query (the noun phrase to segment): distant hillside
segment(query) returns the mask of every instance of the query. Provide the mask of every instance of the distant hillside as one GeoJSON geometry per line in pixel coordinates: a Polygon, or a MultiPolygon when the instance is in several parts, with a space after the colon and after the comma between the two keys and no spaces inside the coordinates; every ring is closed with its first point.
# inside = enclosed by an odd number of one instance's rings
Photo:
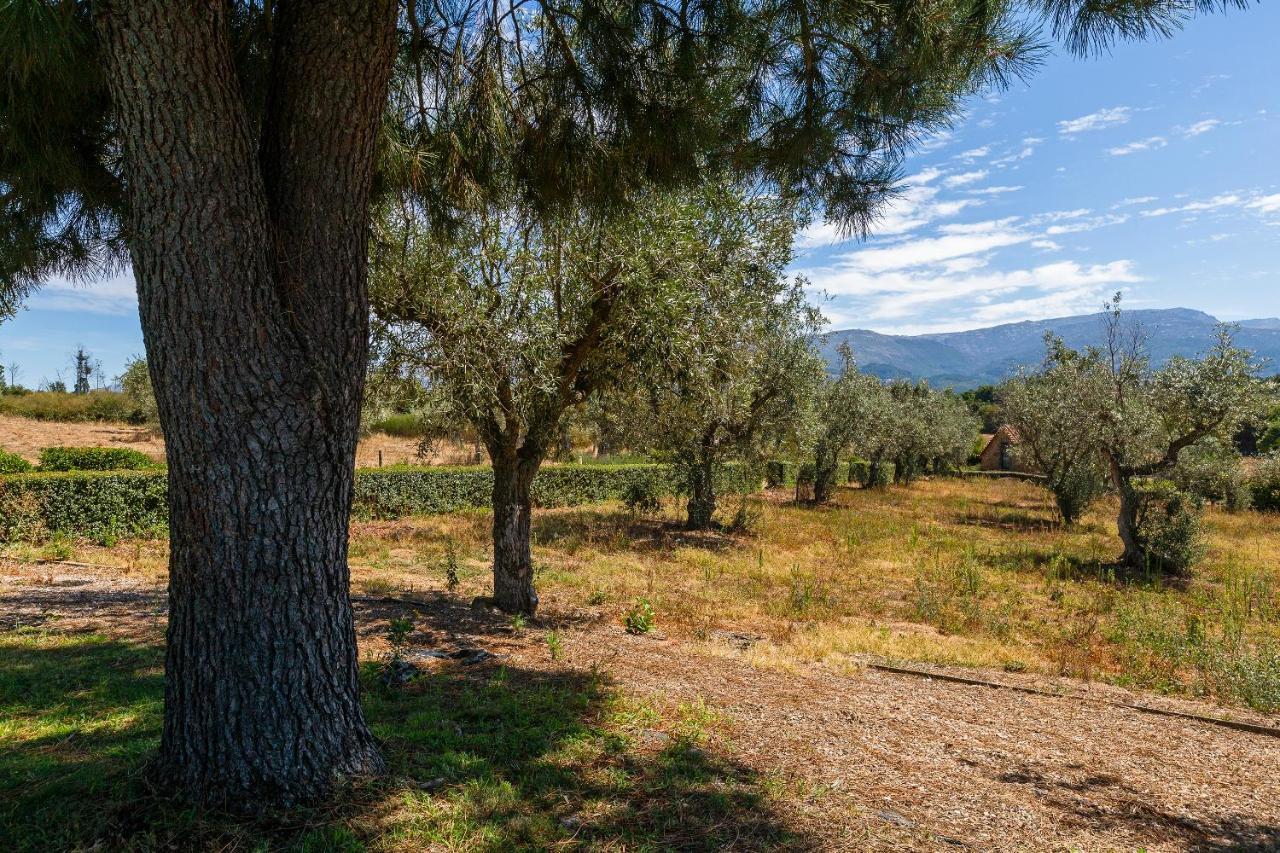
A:
{"type": "MultiPolygon", "coordinates": [[[[838,347],[848,342],[861,368],[883,378],[927,379],[935,387],[950,386],[960,390],[1000,381],[1024,366],[1038,365],[1044,354],[1043,337],[1049,330],[1063,338],[1069,346],[1080,348],[1101,343],[1104,317],[1102,313],[1008,324],[962,332],[907,336],[891,335],[857,329],[828,333],[821,349],[832,370],[838,363],[838,347]]],[[[1160,364],[1175,354],[1192,357],[1209,347],[1217,319],[1200,311],[1179,308],[1158,310],[1132,310],[1124,312],[1129,321],[1140,323],[1146,334],[1148,348],[1154,361],[1160,364]]],[[[1267,373],[1275,373],[1280,361],[1280,318],[1241,321],[1237,342],[1267,361],[1267,373]]]]}

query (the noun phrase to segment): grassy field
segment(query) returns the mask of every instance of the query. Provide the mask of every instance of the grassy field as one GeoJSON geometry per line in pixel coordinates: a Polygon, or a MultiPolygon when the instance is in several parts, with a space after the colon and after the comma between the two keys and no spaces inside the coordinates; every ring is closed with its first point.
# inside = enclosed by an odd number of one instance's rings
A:
{"type": "MultiPolygon", "coordinates": [[[[680,507],[670,500],[658,517],[633,517],[615,505],[540,511],[534,521],[536,581],[549,608],[601,608],[619,619],[642,598],[653,606],[662,632],[696,642],[725,629],[768,638],[752,648],[756,665],[783,669],[795,663],[857,666],[857,655],[1074,676],[1175,694],[1203,696],[1268,712],[1280,710],[1280,516],[1207,510],[1208,556],[1189,579],[1116,573],[1113,506],[1104,500],[1074,529],[1057,524],[1047,494],[1036,485],[1012,480],[940,479],[882,491],[842,489],[831,507],[796,507],[781,492],[748,502],[753,532],[735,535],[687,533],[679,527],[680,507]]],[[[455,555],[462,599],[488,594],[490,514],[476,511],[436,517],[352,524],[351,563],[355,591],[381,595],[445,589],[447,551],[455,555]]],[[[162,582],[167,554],[163,541],[124,541],[109,549],[62,540],[38,546],[9,544],[0,553],[20,560],[61,559],[113,565],[162,582]]]]}
{"type": "MultiPolygon", "coordinates": [[[[556,668],[562,636],[583,620],[617,626],[642,600],[653,606],[657,635],[697,656],[740,655],[760,671],[855,672],[868,657],[1081,677],[1267,712],[1280,711],[1280,522],[1273,516],[1208,512],[1209,556],[1192,577],[1180,580],[1117,575],[1110,563],[1117,550],[1108,505],[1102,504],[1076,529],[1060,529],[1042,490],[1018,481],[936,480],[884,491],[841,490],[832,507],[796,507],[778,493],[750,501],[751,533],[694,535],[680,529],[674,503],[656,517],[633,517],[616,505],[538,512],[535,521],[538,582],[548,620],[531,632],[500,617],[496,632],[518,636],[548,668],[501,667],[472,673],[432,673],[395,692],[383,688],[376,677],[387,648],[380,635],[362,635],[368,714],[394,765],[388,779],[357,785],[325,809],[294,813],[285,823],[247,823],[177,809],[148,787],[144,763],[159,741],[162,653],[157,622],[132,635],[76,631],[71,626],[0,624],[0,849],[129,849],[463,850],[804,848],[818,846],[795,816],[822,803],[795,781],[741,767],[723,747],[734,735],[717,710],[697,700],[641,701],[586,665],[556,668]],[[751,639],[744,652],[722,642],[725,634],[751,639]]],[[[487,592],[489,514],[481,512],[352,525],[353,591],[363,599],[443,600],[469,613],[468,601],[487,592]],[[456,566],[457,587],[446,591],[450,553],[456,566]]],[[[166,545],[141,539],[104,547],[69,541],[4,546],[2,557],[29,565],[22,583],[54,583],[38,560],[74,561],[116,567],[98,572],[131,584],[163,584],[166,545]]]]}

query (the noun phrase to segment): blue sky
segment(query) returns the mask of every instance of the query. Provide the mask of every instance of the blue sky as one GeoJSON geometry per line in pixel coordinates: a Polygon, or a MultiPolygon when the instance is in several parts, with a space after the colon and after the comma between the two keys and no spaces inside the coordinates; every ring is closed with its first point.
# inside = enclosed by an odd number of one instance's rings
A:
{"type": "Polygon", "coordinates": [[[1280,10],[1273,5],[1197,19],[1170,41],[1117,46],[1110,55],[1084,60],[1055,54],[1027,83],[974,101],[952,132],[931,140],[907,162],[907,190],[887,212],[872,240],[839,242],[832,228],[814,227],[801,237],[805,249],[795,267],[832,298],[821,303],[834,329],[856,327],[894,333],[948,331],[1096,311],[1107,295],[1123,289],[1128,307],[1190,307],[1228,320],[1280,316],[1280,10]]]}
{"type": "MultiPolygon", "coordinates": [[[[795,269],[809,278],[834,329],[856,327],[896,333],[953,330],[1094,311],[1115,290],[1124,290],[1129,307],[1193,307],[1227,320],[1280,315],[1280,8],[1258,4],[1247,11],[1199,18],[1171,41],[1118,45],[1110,55],[1084,60],[1055,54],[1026,84],[974,101],[951,133],[932,139],[907,162],[907,187],[868,242],[840,241],[830,228],[816,227],[803,234],[795,269]]],[[[70,373],[71,354],[83,344],[113,378],[143,348],[132,279],[126,275],[86,287],[52,280],[15,319],[0,324],[0,364],[20,364],[20,382],[33,386],[70,373]]]]}

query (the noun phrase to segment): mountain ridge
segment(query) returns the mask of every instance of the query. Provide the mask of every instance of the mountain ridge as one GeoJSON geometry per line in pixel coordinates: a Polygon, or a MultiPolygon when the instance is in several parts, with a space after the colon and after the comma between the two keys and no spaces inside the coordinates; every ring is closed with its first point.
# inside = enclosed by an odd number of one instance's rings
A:
{"type": "MultiPolygon", "coordinates": [[[[1105,313],[1096,313],[1003,324],[971,330],[913,335],[892,335],[864,329],[847,329],[827,333],[818,345],[831,371],[838,369],[840,345],[848,343],[860,368],[882,378],[927,379],[933,386],[961,390],[999,382],[1023,368],[1032,368],[1043,359],[1045,333],[1059,335],[1067,345],[1077,349],[1102,343],[1105,313]]],[[[1123,316],[1143,329],[1152,360],[1159,365],[1175,355],[1193,357],[1210,347],[1217,318],[1202,311],[1186,308],[1126,310],[1123,316]]],[[[1266,363],[1265,373],[1274,374],[1280,361],[1280,317],[1237,321],[1236,344],[1254,351],[1266,363]]]]}

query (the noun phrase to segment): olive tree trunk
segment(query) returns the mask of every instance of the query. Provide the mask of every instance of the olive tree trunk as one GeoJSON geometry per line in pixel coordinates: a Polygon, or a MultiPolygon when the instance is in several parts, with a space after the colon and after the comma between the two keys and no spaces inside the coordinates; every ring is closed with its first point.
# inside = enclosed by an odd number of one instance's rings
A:
{"type": "Polygon", "coordinates": [[[349,594],[347,535],[367,339],[367,213],[376,135],[394,48],[395,6],[386,0],[283,6],[275,24],[273,67],[263,121],[241,97],[228,38],[227,4],[171,4],[159,0],[103,1],[94,8],[122,137],[131,254],[150,369],[167,448],[170,510],[169,609],[164,718],[158,768],[169,790],[197,802],[253,812],[324,796],[340,777],[378,772],[384,766],[360,708],[356,640],[349,594]]]}
{"type": "Polygon", "coordinates": [[[821,504],[829,501],[835,485],[836,473],[838,466],[838,457],[825,442],[819,442],[815,452],[815,459],[813,493],[814,503],[821,504]]]}
{"type": "Polygon", "coordinates": [[[536,613],[538,598],[534,587],[531,545],[531,487],[539,463],[497,455],[493,459],[493,545],[494,599],[497,606],[505,612],[532,616],[536,613]]]}
{"type": "Polygon", "coordinates": [[[1120,561],[1123,565],[1136,569],[1144,568],[1145,556],[1138,537],[1138,518],[1140,503],[1138,492],[1134,489],[1130,478],[1113,458],[1110,462],[1112,481],[1119,495],[1119,508],[1117,516],[1117,531],[1123,545],[1123,551],[1120,561]]]}
{"type": "Polygon", "coordinates": [[[704,454],[688,467],[689,477],[689,496],[686,507],[687,512],[686,527],[692,530],[705,530],[711,528],[717,505],[717,497],[714,480],[714,460],[704,454]]]}

